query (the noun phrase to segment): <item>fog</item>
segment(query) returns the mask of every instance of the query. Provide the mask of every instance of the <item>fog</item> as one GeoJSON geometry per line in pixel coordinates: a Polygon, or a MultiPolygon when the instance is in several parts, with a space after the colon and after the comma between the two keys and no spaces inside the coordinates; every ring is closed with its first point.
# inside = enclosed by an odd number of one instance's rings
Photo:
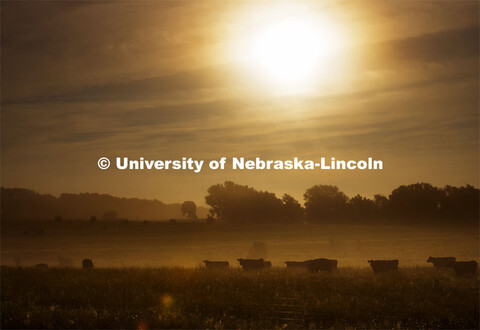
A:
{"type": "Polygon", "coordinates": [[[1,258],[2,265],[31,266],[40,263],[47,263],[50,267],[71,266],[80,267],[83,258],[92,258],[96,267],[158,267],[162,266],[203,267],[203,260],[226,260],[233,266],[238,266],[237,258],[254,257],[263,257],[271,261],[274,267],[285,267],[284,261],[298,261],[315,258],[337,258],[339,267],[368,267],[367,259],[400,259],[400,266],[427,266],[426,260],[430,256],[454,256],[459,260],[479,260],[478,228],[437,226],[367,225],[237,225],[218,223],[209,224],[179,221],[175,223],[161,222],[100,222],[92,224],[87,221],[65,221],[58,223],[50,221],[26,221],[4,222],[2,226],[1,258]]]}

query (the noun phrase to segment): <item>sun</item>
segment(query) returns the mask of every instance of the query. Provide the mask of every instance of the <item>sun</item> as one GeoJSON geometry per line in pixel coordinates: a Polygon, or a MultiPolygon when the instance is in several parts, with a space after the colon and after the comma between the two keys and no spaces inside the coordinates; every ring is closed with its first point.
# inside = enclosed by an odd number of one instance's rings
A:
{"type": "Polygon", "coordinates": [[[293,20],[279,23],[260,32],[253,44],[252,51],[253,58],[261,66],[274,78],[284,82],[296,82],[305,78],[314,67],[319,53],[319,48],[311,29],[302,22],[297,20],[293,20]]]}
{"type": "Polygon", "coordinates": [[[277,88],[281,86],[284,90],[295,91],[310,87],[318,80],[325,80],[335,65],[338,56],[345,44],[345,37],[340,28],[332,22],[324,17],[302,13],[302,15],[288,15],[265,17],[266,19],[253,30],[246,46],[249,60],[255,69],[256,77],[263,77],[277,88]]]}

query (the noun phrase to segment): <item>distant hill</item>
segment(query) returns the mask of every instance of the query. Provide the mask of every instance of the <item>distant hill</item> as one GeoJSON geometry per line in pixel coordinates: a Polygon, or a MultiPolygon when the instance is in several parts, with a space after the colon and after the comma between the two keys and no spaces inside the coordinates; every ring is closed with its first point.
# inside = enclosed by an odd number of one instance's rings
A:
{"type": "MultiPolygon", "coordinates": [[[[5,188],[1,187],[1,216],[2,220],[18,219],[53,219],[57,214],[65,219],[88,219],[92,216],[96,216],[100,220],[103,214],[109,211],[117,211],[118,218],[134,220],[164,220],[172,218],[180,219],[185,218],[180,211],[181,203],[166,204],[158,200],[150,200],[134,198],[121,198],[112,196],[107,194],[87,193],[71,194],[67,193],[61,194],[59,198],[46,194],[40,194],[32,190],[16,188],[5,188]]],[[[208,209],[204,207],[197,207],[197,215],[200,219],[206,217],[208,209]]]]}

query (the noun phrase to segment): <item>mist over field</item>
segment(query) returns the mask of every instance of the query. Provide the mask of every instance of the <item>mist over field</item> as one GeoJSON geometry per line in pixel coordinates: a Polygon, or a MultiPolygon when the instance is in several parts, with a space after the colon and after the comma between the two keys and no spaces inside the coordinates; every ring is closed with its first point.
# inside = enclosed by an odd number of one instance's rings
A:
{"type": "Polygon", "coordinates": [[[355,328],[478,328],[478,307],[479,285],[478,276],[456,276],[452,269],[434,267],[426,261],[429,256],[454,256],[459,260],[479,260],[478,227],[408,225],[322,225],[318,224],[240,225],[216,223],[196,223],[192,221],[164,222],[113,222],[65,221],[58,223],[51,221],[18,221],[1,223],[2,328],[138,328],[142,329],[177,328],[355,328]],[[312,272],[286,268],[284,261],[299,261],[318,258],[329,258],[338,260],[338,269],[328,272],[312,272]],[[375,275],[367,262],[371,259],[399,259],[399,270],[375,275]],[[264,258],[272,263],[272,268],[255,271],[245,271],[238,265],[237,258],[264,258]],[[228,260],[230,267],[223,270],[207,270],[202,260],[228,260]],[[93,260],[94,269],[82,268],[82,261],[86,258],[93,260]],[[33,266],[48,263],[48,269],[33,266]]]}
{"type": "Polygon", "coordinates": [[[193,201],[167,205],[157,200],[126,199],[96,194],[63,194],[58,198],[23,189],[2,189],[1,254],[1,328],[247,328],[478,328],[478,272],[479,250],[478,218],[479,189],[472,186],[439,188],[425,182],[399,186],[387,196],[377,194],[372,199],[357,195],[349,198],[336,186],[316,184],[305,191],[303,205],[287,193],[280,198],[272,193],[227,181],[208,187],[205,201],[210,208],[198,208],[193,201]],[[432,257],[450,257],[444,267],[427,262],[432,257]]]}
{"type": "Polygon", "coordinates": [[[400,266],[427,266],[426,260],[430,256],[456,256],[458,260],[479,260],[479,246],[478,227],[460,228],[454,226],[354,225],[239,225],[180,222],[175,224],[150,222],[146,224],[134,221],[124,224],[120,222],[110,222],[91,224],[87,221],[72,221],[61,223],[50,221],[20,221],[13,223],[2,223],[1,244],[2,264],[21,266],[33,266],[39,263],[46,263],[50,266],[63,266],[58,260],[64,258],[71,259],[74,267],[81,267],[81,261],[85,258],[92,258],[97,267],[157,267],[162,266],[203,267],[202,260],[228,260],[232,266],[239,266],[236,259],[249,257],[269,259],[275,267],[285,267],[284,261],[314,259],[319,257],[338,259],[339,267],[369,267],[367,259],[400,259],[400,266]],[[264,243],[266,249],[252,254],[250,251],[255,242],[264,243]],[[35,228],[43,228],[41,235],[35,232],[35,228]]]}
{"type": "Polygon", "coordinates": [[[305,191],[303,205],[290,195],[285,194],[280,198],[272,193],[228,181],[208,187],[205,200],[210,208],[199,207],[192,201],[168,205],[156,200],[129,199],[97,194],[63,194],[58,198],[23,189],[2,189],[1,256],[3,265],[30,266],[40,263],[57,266],[79,266],[84,258],[92,259],[97,267],[153,267],[166,266],[199,267],[203,260],[228,260],[232,266],[237,265],[236,258],[266,258],[275,266],[284,266],[284,261],[298,261],[321,258],[337,259],[340,266],[366,267],[369,259],[399,259],[402,266],[425,266],[428,256],[455,256],[459,260],[478,260],[479,248],[478,221],[480,190],[472,186],[439,188],[427,183],[419,183],[399,186],[387,196],[377,194],[371,199],[358,195],[349,198],[336,186],[314,185],[305,191]]]}

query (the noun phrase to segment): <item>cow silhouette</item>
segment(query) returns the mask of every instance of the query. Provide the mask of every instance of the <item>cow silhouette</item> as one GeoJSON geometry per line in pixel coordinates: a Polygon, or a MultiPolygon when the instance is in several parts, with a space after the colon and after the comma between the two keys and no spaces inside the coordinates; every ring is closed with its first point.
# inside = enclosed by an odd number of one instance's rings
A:
{"type": "Polygon", "coordinates": [[[478,265],[476,261],[451,261],[446,267],[453,269],[456,275],[461,276],[471,276],[476,274],[478,265]]]}
{"type": "Polygon", "coordinates": [[[237,259],[244,270],[247,271],[259,270],[266,269],[271,267],[271,262],[269,261],[265,261],[263,258],[259,259],[245,259],[239,258],[241,259],[237,259]]]}
{"type": "Polygon", "coordinates": [[[307,263],[307,267],[310,272],[314,272],[325,271],[330,272],[337,269],[338,260],[337,262],[337,260],[322,258],[317,258],[319,259],[308,260],[307,263]]]}
{"type": "Polygon", "coordinates": [[[49,267],[48,264],[42,263],[38,264],[37,265],[36,263],[35,268],[40,269],[47,269],[49,267]]]}
{"type": "Polygon", "coordinates": [[[368,260],[368,262],[371,266],[372,270],[376,273],[380,273],[392,271],[397,271],[399,262],[398,260],[368,260]]]}
{"type": "Polygon", "coordinates": [[[304,261],[286,261],[287,268],[302,269],[306,269],[311,272],[315,272],[324,271],[330,272],[337,269],[338,260],[322,258],[317,259],[313,259],[304,261]]]}
{"type": "Polygon", "coordinates": [[[456,258],[454,257],[432,257],[430,256],[427,261],[427,262],[431,262],[436,268],[443,268],[447,267],[448,264],[454,261],[456,261],[456,258]]]}
{"type": "Polygon", "coordinates": [[[90,269],[94,267],[94,265],[92,259],[84,259],[82,262],[82,267],[85,268],[90,269]]]}

